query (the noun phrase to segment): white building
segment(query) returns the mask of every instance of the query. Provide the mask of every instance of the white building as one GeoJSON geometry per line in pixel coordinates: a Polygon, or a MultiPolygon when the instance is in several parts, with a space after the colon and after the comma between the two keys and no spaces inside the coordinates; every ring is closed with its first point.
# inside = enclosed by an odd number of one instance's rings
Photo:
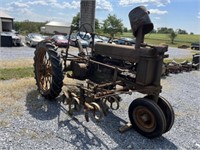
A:
{"type": "Polygon", "coordinates": [[[46,27],[41,27],[41,32],[47,33],[50,34],[60,33],[65,34],[69,34],[70,32],[70,26],[71,25],[67,24],[60,22],[58,22],[52,21],[48,23],[44,26],[46,27]]]}
{"type": "Polygon", "coordinates": [[[11,31],[13,28],[13,19],[15,19],[4,12],[0,10],[0,32],[7,31],[11,31]]]}

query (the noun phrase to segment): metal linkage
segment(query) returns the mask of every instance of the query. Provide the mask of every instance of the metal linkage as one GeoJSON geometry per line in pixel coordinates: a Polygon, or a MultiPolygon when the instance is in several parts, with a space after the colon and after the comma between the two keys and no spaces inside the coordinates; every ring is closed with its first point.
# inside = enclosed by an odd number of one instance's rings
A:
{"type": "MultiPolygon", "coordinates": [[[[103,88],[107,87],[114,84],[110,82],[102,84],[96,84],[88,80],[87,83],[87,89],[84,85],[80,85],[76,87],[79,88],[80,92],[79,91],[80,95],[79,96],[73,92],[68,90],[63,92],[63,103],[68,106],[68,111],[69,115],[73,115],[74,111],[81,111],[83,107],[83,110],[86,121],[89,121],[89,113],[92,113],[94,119],[98,121],[102,119],[107,113],[108,108],[115,110],[119,109],[121,98],[115,93],[119,92],[119,94],[123,93],[127,93],[127,89],[122,87],[115,90],[107,90],[103,88]]],[[[121,81],[116,81],[116,83],[121,83],[121,81]]],[[[130,90],[128,94],[131,94],[130,90]]]]}

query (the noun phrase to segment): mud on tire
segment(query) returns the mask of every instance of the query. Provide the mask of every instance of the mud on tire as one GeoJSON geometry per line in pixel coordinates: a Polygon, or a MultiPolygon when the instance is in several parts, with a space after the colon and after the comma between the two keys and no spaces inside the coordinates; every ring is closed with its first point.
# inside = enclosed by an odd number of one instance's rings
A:
{"type": "Polygon", "coordinates": [[[41,95],[45,97],[47,99],[55,99],[60,93],[62,89],[63,83],[63,77],[64,79],[62,68],[62,64],[60,59],[60,55],[56,52],[56,49],[54,45],[49,42],[43,42],[45,41],[41,42],[36,46],[36,49],[34,55],[34,71],[36,82],[36,84],[41,95]]]}

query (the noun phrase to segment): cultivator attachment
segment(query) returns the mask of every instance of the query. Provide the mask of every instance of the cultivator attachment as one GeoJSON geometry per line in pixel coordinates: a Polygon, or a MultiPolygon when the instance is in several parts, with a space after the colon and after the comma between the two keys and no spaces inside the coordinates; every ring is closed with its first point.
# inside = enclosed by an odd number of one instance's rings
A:
{"type": "MultiPolygon", "coordinates": [[[[99,89],[104,86],[108,86],[108,84],[106,85],[100,85],[100,87],[95,86],[94,83],[89,83],[88,81],[87,86],[81,85],[77,86],[79,91],[79,95],[69,90],[63,92],[63,103],[66,105],[68,105],[68,111],[70,115],[73,115],[73,112],[76,111],[80,111],[83,109],[84,114],[86,121],[89,121],[89,113],[92,113],[95,120],[96,119],[98,121],[104,117],[102,116],[106,116],[107,113],[109,108],[113,110],[115,110],[119,109],[119,103],[121,100],[121,99],[118,95],[114,94],[115,92],[107,90],[106,92],[104,88],[104,92],[103,92],[99,89]]],[[[120,93],[127,93],[127,91],[123,91],[119,90],[120,93]]]]}

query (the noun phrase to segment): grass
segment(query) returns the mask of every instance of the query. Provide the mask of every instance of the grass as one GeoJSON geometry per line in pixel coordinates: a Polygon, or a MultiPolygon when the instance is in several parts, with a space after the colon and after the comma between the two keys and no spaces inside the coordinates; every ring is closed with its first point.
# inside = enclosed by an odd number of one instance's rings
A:
{"type": "Polygon", "coordinates": [[[173,60],[179,63],[180,63],[186,60],[190,62],[192,62],[192,58],[180,58],[176,59],[164,59],[164,62],[167,63],[174,61],[173,60]]]}
{"type": "Polygon", "coordinates": [[[19,59],[15,60],[1,60],[0,63],[0,80],[7,80],[15,78],[16,79],[24,78],[28,77],[32,77],[34,76],[33,69],[33,60],[31,59],[19,59]]]}
{"type": "MultiPolygon", "coordinates": [[[[145,42],[150,44],[157,45],[162,44],[166,44],[172,47],[177,47],[182,45],[186,45],[190,47],[191,45],[191,43],[200,41],[200,35],[196,35],[182,34],[177,34],[179,35],[175,38],[174,43],[175,44],[172,44],[168,34],[161,34],[149,33],[151,34],[146,34],[145,37],[145,42]]],[[[121,35],[117,35],[117,37],[133,37],[132,33],[128,32],[126,32],[121,35]]]]}
{"type": "Polygon", "coordinates": [[[28,77],[33,77],[34,75],[33,71],[33,67],[26,67],[22,68],[4,68],[0,69],[0,80],[7,80],[15,78],[16,79],[28,77]]]}
{"type": "Polygon", "coordinates": [[[24,97],[25,93],[27,93],[27,91],[33,88],[36,89],[35,81],[34,78],[24,78],[20,79],[15,79],[3,81],[0,82],[0,98],[1,106],[4,103],[8,104],[8,102],[12,106],[15,102],[23,97],[24,97]]]}
{"type": "Polygon", "coordinates": [[[14,60],[6,60],[6,61],[4,60],[0,60],[0,69],[5,68],[20,68],[29,67],[33,66],[33,59],[16,59],[14,60]]]}

